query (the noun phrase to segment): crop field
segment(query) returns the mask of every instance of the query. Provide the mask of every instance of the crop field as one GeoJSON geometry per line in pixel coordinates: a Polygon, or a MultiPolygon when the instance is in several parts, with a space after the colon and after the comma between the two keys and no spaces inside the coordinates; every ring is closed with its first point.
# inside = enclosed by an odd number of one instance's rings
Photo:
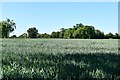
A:
{"type": "Polygon", "coordinates": [[[37,78],[53,80],[60,79],[68,79],[68,80],[72,78],[100,78],[115,79],[119,79],[120,77],[120,53],[118,52],[119,48],[117,39],[2,39],[2,53],[0,53],[2,58],[2,64],[1,69],[2,77],[5,78],[37,78]]]}

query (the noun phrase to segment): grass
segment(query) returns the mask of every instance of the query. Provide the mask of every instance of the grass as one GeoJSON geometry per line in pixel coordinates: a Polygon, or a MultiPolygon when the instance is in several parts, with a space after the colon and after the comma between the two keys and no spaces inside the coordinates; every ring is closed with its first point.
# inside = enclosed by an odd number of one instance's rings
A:
{"type": "Polygon", "coordinates": [[[120,55],[118,52],[118,40],[114,39],[98,39],[93,40],[91,39],[3,39],[2,47],[2,67],[3,77],[6,78],[40,78],[44,79],[48,78],[52,80],[55,79],[60,79],[67,78],[65,79],[76,78],[101,78],[116,79],[120,78],[120,55]]]}

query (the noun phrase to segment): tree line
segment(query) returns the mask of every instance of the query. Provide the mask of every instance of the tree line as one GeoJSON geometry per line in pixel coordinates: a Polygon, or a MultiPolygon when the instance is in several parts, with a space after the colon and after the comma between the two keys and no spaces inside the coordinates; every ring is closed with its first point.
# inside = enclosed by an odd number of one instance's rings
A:
{"type": "Polygon", "coordinates": [[[0,37],[3,38],[55,38],[70,39],[110,39],[108,38],[116,39],[120,39],[120,35],[118,33],[112,34],[110,31],[108,34],[104,34],[104,32],[94,28],[93,26],[88,25],[84,25],[81,23],[75,25],[71,28],[61,28],[60,31],[56,31],[56,32],[54,31],[50,34],[45,33],[43,34],[38,33],[38,29],[35,28],[37,27],[32,27],[27,30],[27,33],[24,33],[18,36],[18,37],[15,35],[11,35],[13,36],[9,37],[9,34],[15,30],[16,29],[16,25],[14,21],[9,19],[4,20],[6,21],[1,21],[0,24],[0,35],[1,33],[0,37]]]}

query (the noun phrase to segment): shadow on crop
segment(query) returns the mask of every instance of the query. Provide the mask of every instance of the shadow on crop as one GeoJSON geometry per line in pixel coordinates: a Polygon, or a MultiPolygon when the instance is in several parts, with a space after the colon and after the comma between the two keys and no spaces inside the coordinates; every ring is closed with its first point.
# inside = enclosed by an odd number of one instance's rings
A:
{"type": "MultiPolygon", "coordinates": [[[[62,78],[68,78],[66,79],[75,78],[104,78],[115,79],[120,78],[120,55],[112,53],[110,54],[104,53],[100,53],[90,54],[92,53],[87,54],[77,53],[71,54],[67,54],[61,55],[63,54],[57,54],[57,55],[41,53],[42,54],[30,54],[26,56],[21,55],[11,56],[11,59],[15,59],[13,60],[8,60],[7,58],[8,61],[3,60],[3,62],[2,62],[4,67],[6,66],[10,66],[10,63],[16,62],[14,63],[19,64],[19,68],[16,70],[16,73],[10,72],[12,73],[6,74],[2,74],[6,77],[10,77],[13,73],[12,77],[17,77],[19,76],[15,76],[15,74],[21,75],[19,77],[24,77],[25,74],[20,74],[18,73],[20,69],[24,67],[28,69],[34,69],[34,73],[30,74],[29,73],[29,77],[40,77],[53,79],[62,78]],[[38,72],[38,70],[39,68],[40,72],[38,72]],[[18,56],[17,57],[17,58],[14,57],[18,56]],[[43,70],[42,72],[40,71],[43,70]]],[[[8,58],[10,59],[10,57],[8,58]]]]}

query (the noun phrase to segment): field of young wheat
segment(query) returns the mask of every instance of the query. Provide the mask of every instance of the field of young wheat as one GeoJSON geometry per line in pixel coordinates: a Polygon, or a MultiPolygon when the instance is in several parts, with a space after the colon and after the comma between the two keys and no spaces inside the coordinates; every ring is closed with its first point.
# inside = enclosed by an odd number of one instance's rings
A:
{"type": "Polygon", "coordinates": [[[106,78],[110,79],[112,78],[116,79],[120,78],[120,55],[118,52],[118,40],[116,39],[98,39],[71,39],[3,39],[2,42],[2,63],[2,68],[1,73],[2,71],[2,77],[7,78],[41,78],[48,79],[48,78],[52,80],[56,79],[60,79],[67,78],[65,79],[76,78],[106,78]]]}

